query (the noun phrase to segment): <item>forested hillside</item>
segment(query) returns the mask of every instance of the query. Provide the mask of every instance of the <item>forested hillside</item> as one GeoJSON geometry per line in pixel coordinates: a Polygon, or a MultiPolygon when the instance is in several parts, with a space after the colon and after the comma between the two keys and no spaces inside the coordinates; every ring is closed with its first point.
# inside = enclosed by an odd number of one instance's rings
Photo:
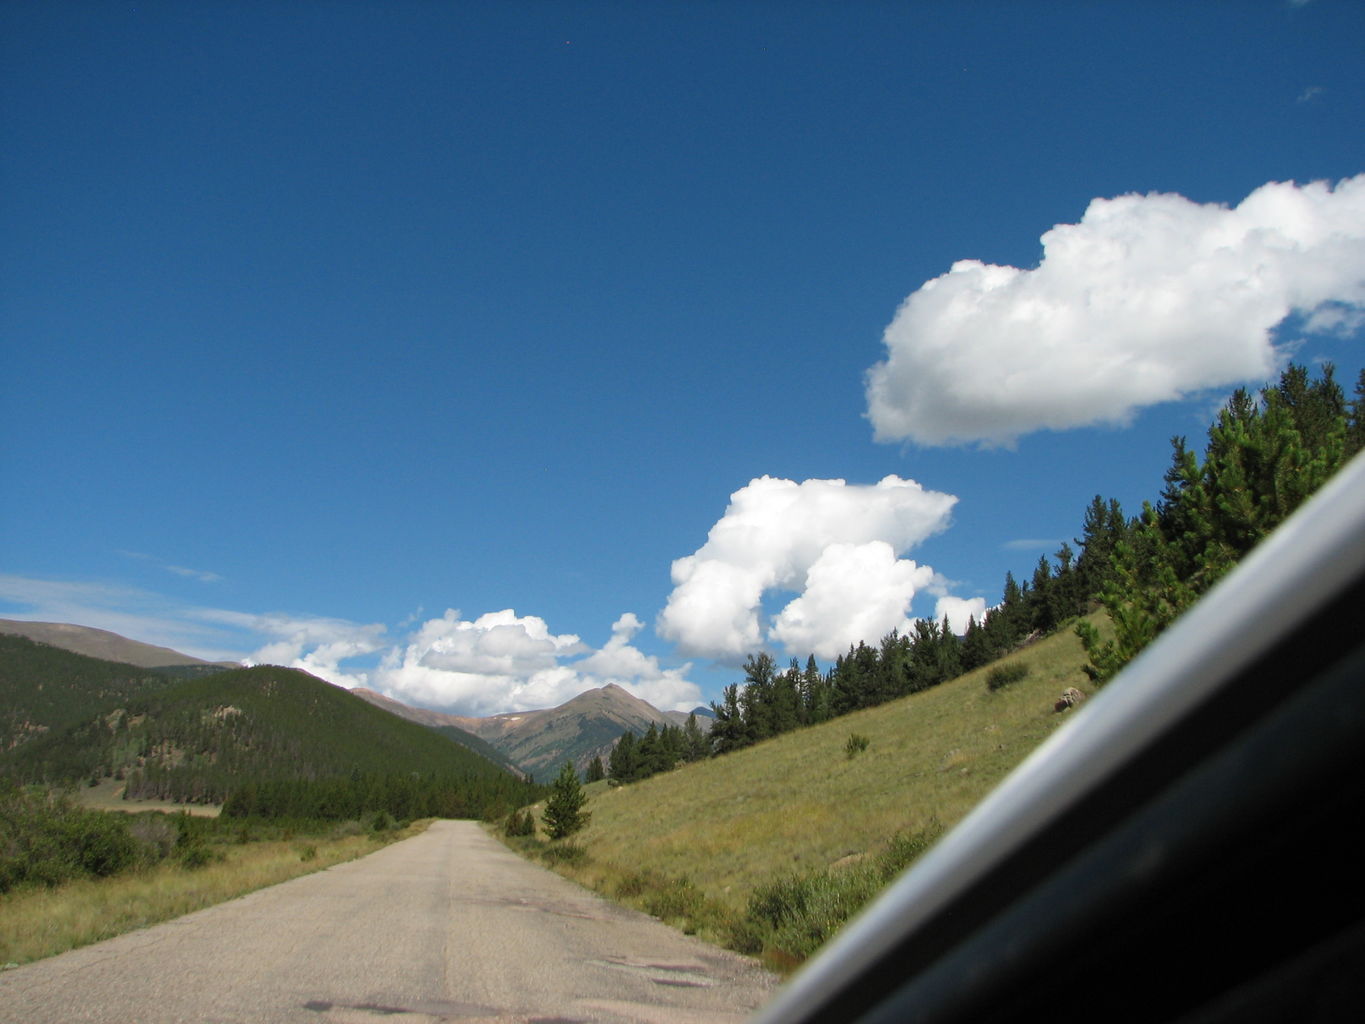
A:
{"type": "MultiPolygon", "coordinates": [[[[403,777],[440,780],[446,806],[452,813],[480,815],[489,805],[512,806],[537,792],[516,777],[434,731],[393,716],[332,685],[297,670],[265,666],[139,689],[77,722],[39,737],[0,757],[0,770],[21,781],[52,783],[112,776],[124,780],[127,797],[217,803],[250,786],[282,786],[299,792],[343,779],[359,790],[380,795],[395,787],[375,780],[403,777]]],[[[295,804],[325,817],[331,814],[320,795],[294,800],[295,804]]]]}
{"type": "Polygon", "coordinates": [[[172,685],[174,677],[160,670],[103,660],[79,654],[17,635],[0,634],[0,752],[9,752],[52,731],[72,725],[140,691],[172,685]]]}

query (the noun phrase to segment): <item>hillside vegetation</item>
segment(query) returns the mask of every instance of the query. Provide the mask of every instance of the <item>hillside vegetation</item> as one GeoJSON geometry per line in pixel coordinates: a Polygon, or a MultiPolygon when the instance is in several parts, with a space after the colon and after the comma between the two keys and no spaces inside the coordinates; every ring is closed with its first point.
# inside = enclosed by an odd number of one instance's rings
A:
{"type": "Polygon", "coordinates": [[[138,692],[171,685],[175,678],[161,670],[108,661],[72,652],[18,635],[0,633],[0,752],[9,752],[54,730],[62,730],[138,692]]]}
{"type": "MultiPolygon", "coordinates": [[[[749,656],[743,683],[727,687],[709,738],[713,756],[614,790],[596,786],[578,845],[554,844],[543,851],[583,880],[616,895],[636,898],[650,911],[789,966],[809,954],[944,828],[955,823],[1057,725],[1062,691],[1100,687],[1365,446],[1365,371],[1350,402],[1326,365],[1317,379],[1293,365],[1257,395],[1236,391],[1210,428],[1202,459],[1178,437],[1161,497],[1133,520],[1097,495],[1086,512],[1079,558],[1064,543],[1054,566],[1042,557],[1032,580],[1020,587],[1008,573],[1003,600],[958,638],[945,623],[916,622],[913,635],[890,634],[875,648],[861,643],[824,675],[812,661],[780,674],[766,652],[749,656]]],[[[522,814],[505,826],[512,841],[534,849],[535,838],[515,838],[530,821],[522,814]]],[[[640,777],[618,772],[613,782],[640,777]]]]}
{"type": "MultiPolygon", "coordinates": [[[[84,713],[80,721],[50,730],[0,756],[0,772],[20,782],[52,784],[120,779],[128,797],[215,804],[250,790],[256,799],[239,813],[323,817],[349,816],[359,811],[384,809],[403,819],[424,814],[440,789],[439,812],[455,816],[479,816],[491,807],[515,806],[536,792],[508,772],[432,730],[401,719],[302,671],[267,666],[231,670],[200,678],[172,681],[157,678],[128,692],[103,681],[108,664],[50,648],[40,654],[69,674],[73,695],[86,682],[84,713]]],[[[65,717],[82,703],[73,697],[65,717]]],[[[34,684],[44,694],[52,683],[34,684]]]]}
{"type": "MultiPolygon", "coordinates": [[[[764,947],[775,966],[796,962],[806,951],[775,948],[761,921],[755,920],[755,898],[777,883],[828,872],[852,874],[894,848],[896,838],[932,834],[955,823],[1070,714],[1053,710],[1066,688],[1090,689],[1080,640],[1069,631],[1053,635],[1005,659],[934,688],[619,788],[600,783],[587,787],[589,825],[572,839],[580,854],[545,849],[564,872],[606,894],[629,901],[715,941],[756,952],[764,947]],[[992,691],[987,678],[1005,665],[1022,665],[1022,678],[992,691]]],[[[538,840],[512,840],[534,850],[538,840]]]]}

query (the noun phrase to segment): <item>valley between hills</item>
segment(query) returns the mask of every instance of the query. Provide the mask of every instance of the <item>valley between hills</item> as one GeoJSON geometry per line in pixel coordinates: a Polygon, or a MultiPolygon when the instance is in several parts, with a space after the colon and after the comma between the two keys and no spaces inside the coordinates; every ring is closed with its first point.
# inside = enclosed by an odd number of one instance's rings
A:
{"type": "Polygon", "coordinates": [[[21,783],[70,778],[84,803],[160,817],[167,807],[226,808],[220,826],[245,835],[262,814],[359,818],[365,832],[419,817],[476,817],[509,846],[592,889],[720,946],[763,956],[770,967],[789,970],[823,940],[824,934],[781,937],[755,914],[755,900],[776,885],[835,877],[857,891],[838,895],[845,918],[943,829],[950,826],[1067,716],[1053,707],[1067,688],[1085,687],[1085,653],[1074,632],[1058,632],[1008,656],[1019,680],[1004,688],[987,684],[1001,664],[968,673],[934,688],[625,785],[605,780],[584,786],[586,827],[567,841],[550,841],[542,823],[529,835],[504,836],[503,817],[527,803],[542,817],[548,790],[523,781],[528,770],[545,779],[566,759],[578,765],[607,756],[620,733],[678,724],[681,716],[663,713],[614,685],[586,692],[555,709],[477,719],[412,708],[373,692],[344,690],[295,670],[265,667],[222,670],[217,666],[141,666],[97,659],[9,632],[14,624],[0,623],[0,682],[4,682],[0,771],[21,783]],[[345,803],[348,781],[390,808],[379,811],[345,803]],[[399,773],[439,780],[432,791],[393,789],[399,773]],[[466,794],[458,799],[439,787],[443,778],[466,794]]]}

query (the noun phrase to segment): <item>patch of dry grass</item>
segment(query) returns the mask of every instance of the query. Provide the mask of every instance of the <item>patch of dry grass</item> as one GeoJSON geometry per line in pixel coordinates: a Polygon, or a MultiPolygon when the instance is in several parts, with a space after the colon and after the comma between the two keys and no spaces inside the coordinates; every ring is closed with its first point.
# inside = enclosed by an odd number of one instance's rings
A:
{"type": "Polygon", "coordinates": [[[168,813],[184,812],[197,816],[218,817],[222,805],[212,804],[186,804],[153,800],[139,800],[127,801],[123,799],[124,782],[106,778],[93,787],[81,786],[72,791],[72,797],[83,806],[97,810],[136,813],[147,811],[162,811],[168,813]]]}
{"type": "Polygon", "coordinates": [[[25,889],[0,895],[0,965],[25,963],[170,919],[284,881],[366,855],[389,843],[425,830],[430,821],[419,821],[401,831],[257,842],[219,847],[222,857],[194,870],[167,861],[145,870],[105,879],[78,880],[52,889],[25,889]]]}

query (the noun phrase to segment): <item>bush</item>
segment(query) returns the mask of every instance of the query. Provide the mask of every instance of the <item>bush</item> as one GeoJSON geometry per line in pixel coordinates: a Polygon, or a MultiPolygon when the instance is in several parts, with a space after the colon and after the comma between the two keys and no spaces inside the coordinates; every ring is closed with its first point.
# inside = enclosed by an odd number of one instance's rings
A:
{"type": "Polygon", "coordinates": [[[25,883],[53,886],[82,875],[109,876],[136,865],[143,857],[143,846],[131,833],[127,819],[122,815],[78,808],[65,796],[34,789],[22,790],[0,779],[0,893],[25,883]]]}
{"type": "Polygon", "coordinates": [[[746,925],[733,927],[733,935],[747,947],[741,951],[756,952],[755,945],[770,954],[769,959],[793,966],[815,952],[917,857],[931,846],[943,829],[935,821],[918,833],[896,835],[880,855],[843,869],[831,869],[780,879],[759,887],[751,894],[746,913],[746,925]]]}
{"type": "Polygon", "coordinates": [[[870,741],[867,736],[855,733],[849,736],[844,748],[847,758],[851,759],[868,748],[870,741]]]}
{"type": "Polygon", "coordinates": [[[504,834],[508,836],[534,836],[536,829],[535,820],[532,812],[528,809],[524,811],[514,811],[506,819],[503,826],[504,834]]]}
{"type": "Polygon", "coordinates": [[[1020,681],[1029,675],[1030,670],[1029,666],[1021,662],[1016,661],[994,667],[989,672],[986,679],[986,684],[989,691],[994,692],[1020,681]]]}
{"type": "Polygon", "coordinates": [[[200,819],[182,811],[173,818],[178,834],[175,846],[177,858],[185,868],[195,869],[205,866],[219,858],[208,844],[208,834],[215,826],[211,819],[200,819]]]}
{"type": "Polygon", "coordinates": [[[128,822],[120,815],[96,811],[86,811],[73,813],[67,820],[64,839],[72,853],[78,870],[99,877],[108,877],[132,866],[139,861],[140,846],[129,831],[128,822]]]}

